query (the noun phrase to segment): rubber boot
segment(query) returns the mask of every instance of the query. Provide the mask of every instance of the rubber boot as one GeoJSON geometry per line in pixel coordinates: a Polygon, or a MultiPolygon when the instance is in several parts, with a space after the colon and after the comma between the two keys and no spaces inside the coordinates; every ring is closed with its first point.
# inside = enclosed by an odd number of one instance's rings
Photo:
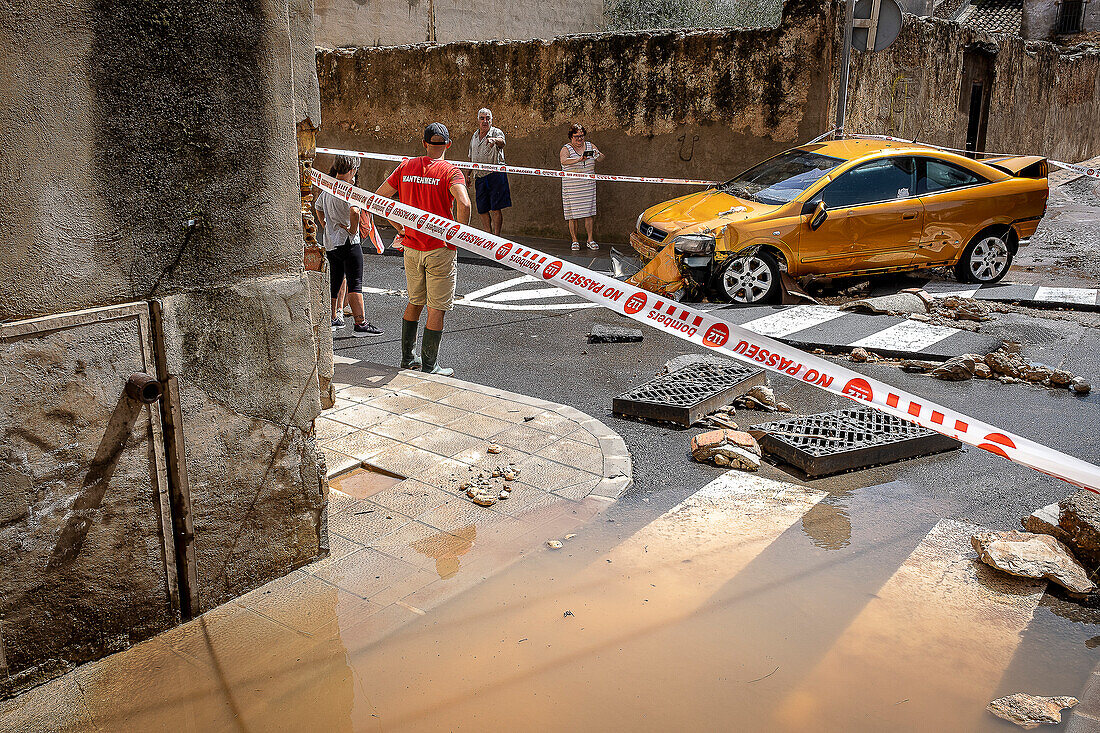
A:
{"type": "Polygon", "coordinates": [[[423,332],[422,343],[423,365],[421,370],[427,373],[449,376],[453,375],[454,371],[450,368],[440,367],[438,364],[438,352],[443,330],[431,330],[425,327],[423,332]]]}
{"type": "Polygon", "coordinates": [[[418,321],[411,321],[402,319],[402,328],[401,345],[402,351],[401,368],[406,369],[417,369],[421,368],[422,364],[420,359],[415,352],[416,341],[418,325],[418,321]]]}

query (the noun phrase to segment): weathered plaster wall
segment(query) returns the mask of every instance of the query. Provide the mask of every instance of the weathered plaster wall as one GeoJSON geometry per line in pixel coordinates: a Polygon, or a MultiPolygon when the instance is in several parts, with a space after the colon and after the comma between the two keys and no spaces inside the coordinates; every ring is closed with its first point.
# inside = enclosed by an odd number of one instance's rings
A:
{"type": "Polygon", "coordinates": [[[960,103],[963,93],[963,59],[968,46],[983,46],[993,53],[993,80],[985,150],[1025,154],[1039,154],[1067,161],[1085,160],[1100,153],[1100,52],[1094,49],[1076,53],[1062,53],[1052,44],[984,33],[946,21],[907,17],[898,40],[887,50],[873,54],[855,53],[853,60],[848,132],[885,133],[956,147],[965,144],[967,119],[960,103]]]}
{"type": "MultiPolygon", "coordinates": [[[[416,155],[424,126],[435,119],[446,123],[456,141],[449,157],[466,160],[478,108],[488,105],[508,138],[507,160],[514,165],[560,169],[558,156],[572,121],[586,124],[592,141],[609,157],[598,166],[599,173],[725,179],[763,158],[820,133],[826,126],[833,8],[806,0],[791,0],[786,6],[782,23],[775,29],[588,35],[546,41],[463,43],[435,46],[317,51],[323,118],[318,145],[416,155]]],[[[506,213],[505,232],[560,236],[565,232],[559,180],[512,175],[512,208],[506,213]]],[[[598,185],[598,240],[625,242],[638,214],[645,206],[698,189],[648,184],[598,185]]],[[[367,162],[360,174],[361,185],[377,187],[391,167],[367,162]]]]}
{"type": "Polygon", "coordinates": [[[1051,40],[1054,35],[1054,31],[1058,17],[1060,4],[1059,0],[1024,0],[1022,7],[1021,30],[1021,36],[1026,39],[1033,40],[1051,40]]]}
{"type": "Polygon", "coordinates": [[[491,3],[462,0],[318,0],[315,4],[315,36],[317,45],[328,48],[412,44],[430,41],[441,43],[474,40],[549,38],[569,34],[595,32],[603,20],[603,0],[577,0],[569,2],[534,2],[530,0],[503,0],[491,3]]]}
{"type": "MultiPolygon", "coordinates": [[[[180,388],[195,534],[198,613],[316,558],[323,545],[324,470],[312,438],[312,419],[319,412],[318,349],[303,263],[295,123],[305,118],[319,123],[311,0],[270,3],[130,0],[94,5],[17,0],[0,6],[0,121],[6,136],[0,179],[7,200],[0,212],[0,319],[10,321],[113,304],[162,299],[165,313],[164,353],[180,388]]],[[[117,441],[141,448],[149,438],[136,427],[116,435],[107,430],[129,368],[96,341],[67,340],[62,347],[26,350],[3,366],[5,374],[57,374],[62,387],[27,400],[35,381],[0,379],[0,410],[5,416],[0,475],[20,475],[20,491],[0,491],[0,650],[0,695],[40,681],[72,664],[125,646],[177,622],[165,596],[170,577],[149,543],[165,517],[149,485],[150,458],[106,480],[102,505],[88,513],[79,502],[99,446],[117,441]],[[52,545],[74,518],[87,521],[87,540],[77,546],[74,562],[87,596],[75,600],[80,585],[65,586],[83,615],[63,636],[48,624],[18,624],[67,612],[48,595],[25,590],[59,580],[34,547],[52,545]],[[71,395],[88,392],[88,350],[104,365],[94,405],[82,415],[71,395]],[[78,413],[64,437],[33,443],[35,460],[19,436],[48,434],[69,411],[78,413]],[[55,481],[47,468],[53,462],[64,466],[65,482],[55,481]],[[146,489],[124,482],[145,472],[146,489]]]]}

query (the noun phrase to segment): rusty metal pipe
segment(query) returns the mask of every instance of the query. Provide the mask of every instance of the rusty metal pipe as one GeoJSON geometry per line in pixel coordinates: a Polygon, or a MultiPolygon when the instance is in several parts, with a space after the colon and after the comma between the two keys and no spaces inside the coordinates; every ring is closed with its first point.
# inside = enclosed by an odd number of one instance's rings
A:
{"type": "Polygon", "coordinates": [[[154,404],[162,398],[163,388],[160,382],[154,377],[145,373],[134,373],[128,380],[125,387],[126,394],[131,398],[146,404],[154,404]]]}

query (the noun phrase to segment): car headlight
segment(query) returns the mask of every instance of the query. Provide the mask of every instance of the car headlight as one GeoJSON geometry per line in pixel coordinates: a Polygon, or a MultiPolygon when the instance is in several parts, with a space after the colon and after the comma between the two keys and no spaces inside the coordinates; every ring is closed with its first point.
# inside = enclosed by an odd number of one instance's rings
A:
{"type": "Polygon", "coordinates": [[[715,237],[711,234],[698,233],[677,236],[673,239],[674,247],[677,252],[697,254],[706,254],[713,253],[715,246],[715,237]]]}
{"type": "Polygon", "coordinates": [[[636,222],[636,231],[641,232],[641,224],[642,226],[644,212],[638,216],[636,222]]]}

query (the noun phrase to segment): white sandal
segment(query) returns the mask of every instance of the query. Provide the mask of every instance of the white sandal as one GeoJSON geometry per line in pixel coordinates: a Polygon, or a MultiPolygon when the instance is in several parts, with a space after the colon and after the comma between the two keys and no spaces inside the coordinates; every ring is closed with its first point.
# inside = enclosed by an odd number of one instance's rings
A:
{"type": "Polygon", "coordinates": [[[579,251],[581,248],[580,244],[578,241],[574,241],[571,245],[571,249],[574,251],[579,251]]]}
{"type": "Polygon", "coordinates": [[[587,248],[591,250],[597,250],[599,249],[599,245],[594,241],[589,241],[587,244],[587,248]]]}

